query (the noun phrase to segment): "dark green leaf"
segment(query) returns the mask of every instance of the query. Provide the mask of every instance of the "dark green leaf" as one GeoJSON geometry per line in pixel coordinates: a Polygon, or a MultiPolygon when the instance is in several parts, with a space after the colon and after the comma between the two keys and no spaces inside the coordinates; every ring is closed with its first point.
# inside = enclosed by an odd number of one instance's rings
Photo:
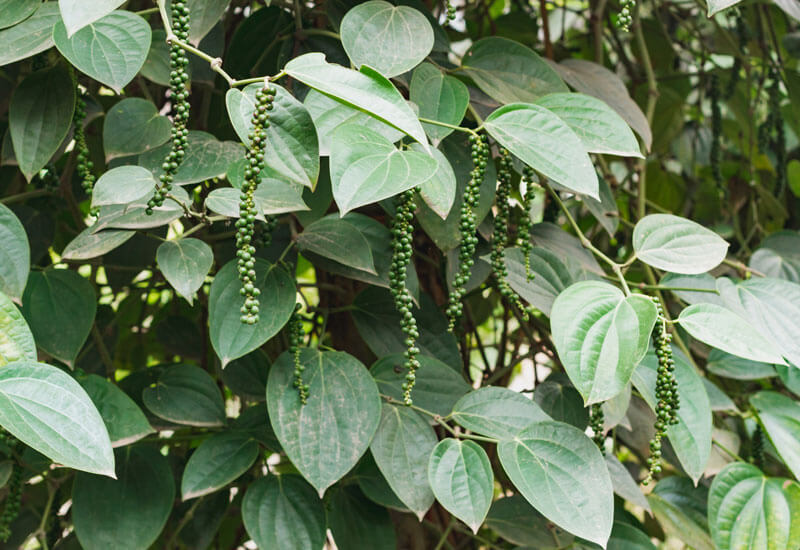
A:
{"type": "Polygon", "coordinates": [[[376,505],[367,499],[358,488],[351,486],[345,486],[333,493],[327,504],[327,523],[338,548],[366,549],[375,550],[395,550],[397,546],[394,526],[391,517],[386,509],[376,505]]]}
{"type": "Polygon", "coordinates": [[[236,393],[252,401],[265,401],[267,378],[271,364],[270,360],[262,350],[255,351],[231,362],[226,366],[221,375],[222,379],[226,386],[236,393]]]}
{"type": "Polygon", "coordinates": [[[297,238],[297,245],[301,252],[307,250],[349,267],[377,275],[369,242],[356,226],[335,214],[331,214],[307,226],[297,238]]]}
{"type": "Polygon", "coordinates": [[[522,495],[513,495],[496,500],[492,505],[486,520],[486,525],[506,540],[514,544],[525,546],[533,542],[537,543],[541,542],[541,548],[567,548],[574,542],[574,536],[555,525],[534,509],[522,495]]]}
{"type": "Polygon", "coordinates": [[[458,401],[453,408],[452,417],[456,422],[465,428],[479,434],[500,439],[506,439],[513,438],[519,431],[535,422],[550,420],[549,416],[535,403],[530,399],[518,393],[508,389],[494,386],[486,386],[467,394],[458,401]]]}
{"type": "Polygon", "coordinates": [[[181,489],[182,500],[187,500],[202,496],[217,491],[236,479],[252,466],[259,454],[259,447],[257,442],[249,435],[233,432],[223,432],[212,436],[203,442],[190,457],[182,476],[181,489]]]}
{"type": "Polygon", "coordinates": [[[3,245],[0,249],[0,291],[11,298],[20,299],[26,286],[30,268],[30,248],[25,228],[13,212],[7,207],[0,203],[0,241],[3,245]]]}
{"type": "Polygon", "coordinates": [[[45,2],[40,4],[35,13],[20,23],[0,31],[0,67],[42,52],[53,46],[53,27],[62,19],[56,2],[45,2]]]}
{"type": "Polygon", "coordinates": [[[589,419],[589,411],[584,405],[583,399],[578,391],[565,380],[560,380],[551,375],[548,379],[536,386],[534,394],[534,402],[540,406],[542,410],[554,420],[564,422],[582,430],[586,429],[589,419]]]}
{"type": "Polygon", "coordinates": [[[522,251],[518,248],[505,249],[504,260],[508,273],[506,280],[512,288],[516,292],[527,302],[549,316],[554,302],[557,296],[575,281],[571,272],[557,255],[543,248],[533,247],[528,259],[530,270],[534,276],[530,281],[525,270],[525,259],[522,251]]]}
{"type": "Polygon", "coordinates": [[[231,0],[188,0],[187,5],[190,15],[190,25],[189,38],[194,43],[199,42],[214,26],[222,17],[231,0]]]}
{"type": "Polygon", "coordinates": [[[226,420],[225,405],[221,394],[214,380],[206,371],[192,365],[174,365],[166,368],[154,386],[145,389],[142,396],[145,406],[156,416],[178,424],[206,427],[215,427],[224,425],[226,420]]]}
{"type": "Polygon", "coordinates": [[[171,121],[165,116],[159,115],[155,105],[151,102],[141,98],[130,97],[122,100],[109,109],[106,114],[103,126],[103,147],[107,160],[117,157],[144,153],[165,143],[170,137],[171,121]]]}
{"type": "Polygon", "coordinates": [[[97,375],[91,374],[79,381],[81,385],[97,408],[107,428],[112,447],[121,447],[132,443],[155,431],[150,425],[144,414],[136,403],[116,385],[97,375]]]}
{"type": "Polygon", "coordinates": [[[157,250],[156,258],[159,268],[166,279],[180,295],[192,304],[195,293],[202,285],[214,261],[213,252],[210,246],[201,240],[190,238],[164,241],[157,250]]]}

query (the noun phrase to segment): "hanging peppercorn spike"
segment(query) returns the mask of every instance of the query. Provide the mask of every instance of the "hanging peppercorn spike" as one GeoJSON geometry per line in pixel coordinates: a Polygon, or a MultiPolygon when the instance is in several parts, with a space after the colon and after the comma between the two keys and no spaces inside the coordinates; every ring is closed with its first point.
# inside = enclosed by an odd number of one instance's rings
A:
{"type": "Polygon", "coordinates": [[[297,390],[302,404],[306,405],[310,386],[303,381],[303,373],[305,368],[300,359],[300,353],[305,333],[303,326],[303,320],[299,313],[302,306],[298,303],[296,305],[288,326],[290,343],[289,352],[293,355],[294,371],[294,386],[297,390]]]}
{"type": "Polygon", "coordinates": [[[590,415],[590,427],[593,433],[593,440],[603,454],[605,454],[605,449],[604,444],[605,440],[604,429],[604,414],[601,403],[596,403],[591,406],[590,415]]]}

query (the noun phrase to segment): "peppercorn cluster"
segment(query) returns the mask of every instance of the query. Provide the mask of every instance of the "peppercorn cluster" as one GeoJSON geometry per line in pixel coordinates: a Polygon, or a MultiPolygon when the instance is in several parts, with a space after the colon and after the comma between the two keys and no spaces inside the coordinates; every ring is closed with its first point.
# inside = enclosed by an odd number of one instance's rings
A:
{"type": "Polygon", "coordinates": [[[590,411],[590,427],[593,433],[593,440],[601,451],[604,453],[604,443],[605,439],[604,432],[604,413],[602,409],[602,404],[598,403],[592,405],[590,411]]]}
{"type": "Polygon", "coordinates": [[[305,333],[302,318],[299,312],[301,308],[301,304],[296,304],[288,326],[290,343],[289,350],[293,357],[294,369],[294,386],[298,391],[301,402],[304,406],[307,402],[308,394],[310,386],[303,381],[303,374],[305,367],[301,364],[300,357],[300,351],[305,333]]]}
{"type": "MultiPolygon", "coordinates": [[[[163,174],[160,175],[160,182],[152,198],[148,201],[146,211],[148,215],[152,214],[154,208],[162,206],[172,187],[173,178],[185,157],[189,131],[187,127],[190,109],[188,88],[189,76],[187,71],[189,60],[183,48],[173,42],[170,46],[170,82],[171,98],[173,109],[173,124],[171,132],[171,148],[162,165],[163,174]]],[[[171,4],[172,28],[175,38],[182,41],[188,40],[189,34],[189,11],[185,0],[173,0],[171,4]]]]}
{"type": "Polygon", "coordinates": [[[239,278],[242,285],[240,292],[245,299],[240,311],[242,323],[252,325],[257,323],[259,318],[259,300],[260,290],[256,287],[255,256],[256,249],[253,242],[255,231],[255,222],[258,212],[255,199],[255,192],[260,181],[260,175],[265,165],[264,151],[269,123],[269,113],[273,108],[276,89],[265,82],[264,86],[256,92],[255,107],[251,120],[252,130],[248,136],[250,147],[246,153],[247,165],[244,171],[244,181],[241,188],[239,208],[240,216],[236,223],[237,232],[236,239],[239,278]]]}
{"type": "Polygon", "coordinates": [[[658,313],[656,327],[653,334],[653,340],[658,361],[656,387],[656,409],[655,434],[650,443],[650,456],[647,460],[649,470],[648,475],[644,482],[646,486],[654,477],[661,472],[661,440],[666,434],[667,427],[678,423],[677,414],[679,407],[678,387],[674,372],[675,367],[671,347],[672,336],[667,329],[662,307],[658,298],[652,298],[658,313]]]}
{"type": "Polygon", "coordinates": [[[617,28],[626,32],[630,30],[630,27],[633,21],[633,11],[635,8],[636,0],[620,0],[620,11],[617,20],[617,28]]]}
{"type": "Polygon", "coordinates": [[[87,195],[91,195],[95,181],[95,177],[93,173],[93,163],[89,158],[89,153],[83,124],[87,115],[86,110],[86,103],[77,85],[76,86],[76,103],[73,118],[75,147],[77,160],[76,169],[81,181],[82,188],[87,195]]]}
{"type": "Polygon", "coordinates": [[[725,192],[722,184],[721,163],[721,151],[722,121],[720,103],[720,96],[719,79],[716,74],[712,74],[710,80],[709,98],[711,104],[712,126],[712,135],[709,158],[712,172],[713,179],[719,190],[721,195],[725,192]]]}
{"type": "Polygon", "coordinates": [[[518,226],[517,243],[523,255],[525,268],[526,278],[530,283],[534,278],[534,274],[531,270],[530,261],[530,256],[533,246],[531,239],[531,231],[532,225],[530,215],[530,210],[532,205],[533,193],[533,185],[535,181],[535,175],[533,169],[528,166],[524,166],[523,171],[523,181],[525,185],[524,194],[522,202],[523,215],[518,226]]]}
{"type": "Polygon", "coordinates": [[[12,472],[8,482],[8,493],[5,499],[5,505],[2,514],[0,514],[0,541],[5,542],[9,539],[11,532],[10,526],[18,516],[20,509],[21,499],[23,487],[22,478],[22,468],[18,464],[14,464],[12,472]]]}
{"type": "Polygon", "coordinates": [[[391,242],[393,254],[389,275],[390,289],[397,309],[401,317],[401,329],[404,334],[406,348],[404,366],[407,371],[402,387],[404,394],[404,402],[407,406],[412,404],[411,394],[416,378],[416,371],[420,365],[417,356],[420,351],[416,344],[419,334],[417,324],[412,311],[412,296],[406,285],[407,269],[413,254],[412,242],[413,234],[414,200],[415,190],[411,189],[400,194],[395,216],[391,230],[392,238],[391,242]]]}
{"type": "Polygon", "coordinates": [[[459,266],[449,298],[447,313],[449,321],[448,329],[452,331],[460,317],[463,307],[461,300],[465,293],[465,286],[469,279],[476,249],[478,242],[478,238],[476,234],[477,222],[475,211],[478,205],[481,184],[485,174],[489,156],[489,147],[485,135],[472,134],[469,139],[471,146],[471,155],[473,163],[473,168],[464,195],[464,201],[461,208],[459,229],[461,238],[459,250],[459,266]]]}
{"type": "Polygon", "coordinates": [[[456,9],[454,5],[452,4],[451,0],[446,0],[446,18],[447,22],[453,21],[455,19],[456,13],[456,9]]]}

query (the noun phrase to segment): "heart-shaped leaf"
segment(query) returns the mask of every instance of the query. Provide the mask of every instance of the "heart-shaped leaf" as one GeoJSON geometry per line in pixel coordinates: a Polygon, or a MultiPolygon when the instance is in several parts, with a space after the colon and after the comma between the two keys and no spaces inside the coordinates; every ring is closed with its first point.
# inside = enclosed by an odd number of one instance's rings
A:
{"type": "Polygon", "coordinates": [[[182,500],[187,500],[205,495],[217,491],[236,479],[250,468],[258,457],[259,451],[259,445],[253,438],[246,434],[234,432],[223,432],[212,436],[203,442],[190,457],[183,472],[181,487],[182,500]]]}
{"type": "Polygon", "coordinates": [[[164,276],[177,292],[192,304],[195,293],[202,285],[213,263],[213,252],[210,246],[201,240],[190,238],[165,241],[157,248],[156,258],[159,268],[164,276]]]}
{"type": "Polygon", "coordinates": [[[549,416],[535,403],[530,399],[519,393],[505,388],[494,386],[486,386],[467,394],[458,401],[453,408],[451,416],[459,424],[465,428],[479,434],[500,439],[506,439],[511,438],[521,430],[535,422],[550,420],[549,416]]]}
{"type": "Polygon", "coordinates": [[[145,198],[149,199],[158,184],[150,171],[139,166],[127,165],[114,168],[104,173],[97,181],[92,191],[92,207],[126,204],[145,198]]]}
{"type": "Polygon", "coordinates": [[[143,412],[131,398],[116,385],[102,377],[95,374],[91,374],[79,381],[81,385],[93,402],[101,416],[108,431],[112,447],[119,447],[128,445],[154,432],[143,412]]]}
{"type": "MultiPolygon", "coordinates": [[[[419,116],[451,125],[459,125],[463,119],[469,103],[469,93],[466,85],[454,77],[443,74],[438,68],[428,63],[423,63],[414,70],[410,86],[410,100],[419,107],[419,116]]],[[[427,123],[423,123],[424,130],[431,139],[436,142],[440,141],[453,132],[452,128],[427,123]]]]}
{"type": "Polygon", "coordinates": [[[307,226],[297,238],[297,244],[300,251],[307,250],[350,267],[356,269],[377,275],[369,243],[357,227],[334,213],[314,222],[307,226]]]}
{"type": "Polygon", "coordinates": [[[42,52],[53,46],[53,27],[62,19],[56,2],[42,2],[34,14],[18,24],[0,31],[0,66],[2,66],[24,59],[42,52]]]}
{"type": "Polygon", "coordinates": [[[30,248],[26,231],[24,227],[15,214],[7,207],[0,203],[0,241],[4,244],[0,249],[0,291],[11,298],[21,298],[27,282],[30,268],[30,248]]]}
{"type": "Polygon", "coordinates": [[[640,260],[654,267],[675,273],[694,274],[704,273],[720,264],[725,258],[729,245],[719,235],[688,219],[668,214],[652,214],[641,219],[635,226],[633,236],[633,246],[637,256],[640,260]]]}
{"type": "Polygon", "coordinates": [[[131,97],[122,100],[109,109],[105,116],[103,127],[103,147],[107,160],[117,157],[144,153],[163,144],[170,138],[171,122],[166,116],[159,115],[156,106],[150,101],[140,98],[131,97]]]}
{"type": "Polygon", "coordinates": [[[224,401],[214,380],[206,371],[191,365],[176,365],[167,367],[156,383],[143,391],[142,398],[145,405],[156,416],[178,424],[206,427],[217,427],[225,424],[226,418],[224,401]]]}
{"type": "Polygon", "coordinates": [[[0,291],[0,367],[20,360],[36,361],[37,357],[36,347],[32,333],[22,314],[8,296],[0,291]]]}

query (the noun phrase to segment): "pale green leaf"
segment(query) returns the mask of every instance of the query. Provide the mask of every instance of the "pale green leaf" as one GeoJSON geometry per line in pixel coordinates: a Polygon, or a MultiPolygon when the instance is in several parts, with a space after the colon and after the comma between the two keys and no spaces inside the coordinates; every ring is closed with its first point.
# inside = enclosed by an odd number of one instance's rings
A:
{"type": "Polygon", "coordinates": [[[170,192],[172,198],[165,200],[163,205],[155,207],[151,214],[147,214],[149,196],[145,196],[127,204],[117,205],[111,205],[100,207],[97,222],[90,228],[93,234],[105,229],[144,229],[162,226],[180,218],[184,215],[184,207],[188,208],[192,204],[188,194],[183,188],[174,187],[170,192]]]}
{"type": "Polygon", "coordinates": [[[53,46],[53,27],[62,19],[56,2],[42,2],[34,14],[23,21],[9,28],[0,31],[0,67],[24,59],[42,52],[53,46]]]}
{"type": "Polygon", "coordinates": [[[143,389],[142,400],[148,410],[157,416],[173,423],[192,426],[209,427],[218,427],[225,424],[226,418],[224,401],[214,379],[205,371],[193,365],[176,365],[167,367],[153,386],[143,389]]]}
{"type": "Polygon", "coordinates": [[[634,228],[632,244],[638,258],[649,265],[667,271],[684,274],[696,274],[703,273],[717,266],[725,259],[729,245],[719,235],[691,220],[669,214],[651,214],[641,219],[634,228]]]}
{"type": "MultiPolygon", "coordinates": [[[[469,102],[469,92],[465,84],[454,77],[445,74],[433,65],[424,62],[414,70],[411,80],[409,94],[410,100],[419,107],[419,116],[451,125],[458,126],[464,118],[469,102]]],[[[423,122],[423,127],[428,136],[435,142],[440,141],[453,132],[452,128],[423,122]]]]}
{"type": "Polygon", "coordinates": [[[501,439],[509,439],[514,437],[519,431],[535,422],[547,421],[551,418],[531,399],[510,389],[494,386],[487,386],[470,392],[463,397],[454,405],[451,417],[461,426],[476,433],[490,437],[501,439]]]}
{"type": "Polygon", "coordinates": [[[36,361],[37,355],[34,339],[31,331],[21,312],[8,296],[0,291],[0,367],[20,360],[36,361]]]}
{"type": "Polygon", "coordinates": [[[707,0],[707,15],[709,18],[719,12],[738,4],[742,0],[707,0]]]}
{"type": "Polygon", "coordinates": [[[776,376],[776,371],[774,366],[766,363],[754,361],[735,356],[718,349],[712,349],[708,356],[706,367],[709,371],[719,376],[727,378],[743,380],[754,380],[776,376]]]}
{"type": "Polygon", "coordinates": [[[89,227],[84,230],[80,233],[71,241],[67,245],[64,249],[61,256],[65,260],[84,260],[101,256],[122,245],[135,235],[135,231],[119,230],[110,230],[93,232],[93,228],[89,227]]]}
{"type": "Polygon", "coordinates": [[[234,432],[223,432],[206,439],[190,456],[183,473],[181,484],[181,494],[183,500],[188,500],[214,492],[224,487],[229,483],[235,480],[252,466],[259,454],[259,445],[253,438],[245,434],[234,432]]]}
{"type": "Polygon", "coordinates": [[[131,97],[122,100],[109,109],[105,116],[103,127],[103,147],[107,160],[117,157],[144,153],[163,144],[170,138],[171,122],[166,116],[159,115],[156,107],[152,102],[141,98],[131,97]]]}
{"type": "Polygon", "coordinates": [[[82,0],[58,0],[58,3],[62,19],[66,28],[68,36],[72,36],[76,32],[82,28],[100,19],[109,14],[125,2],[122,0],[93,0],[89,2],[82,0]]]}
{"type": "MultiPolygon", "coordinates": [[[[265,215],[275,215],[290,212],[305,211],[309,209],[302,199],[302,186],[272,178],[261,179],[254,195],[257,209],[256,219],[263,220],[265,215]]],[[[240,216],[241,191],[239,189],[226,187],[212,190],[206,198],[206,207],[216,213],[235,218],[240,216]]]]}
{"type": "Polygon", "coordinates": [[[166,279],[180,295],[192,304],[195,293],[202,285],[214,261],[213,252],[210,246],[201,240],[191,238],[163,241],[156,251],[156,258],[159,268],[166,279]]]}
{"type": "Polygon", "coordinates": [[[22,296],[29,275],[30,265],[30,248],[25,228],[14,213],[6,206],[0,203],[0,241],[2,245],[0,249],[0,291],[9,297],[18,299],[22,296]]]}
{"type": "MultiPolygon", "coordinates": [[[[194,183],[199,183],[212,178],[225,176],[232,163],[239,160],[245,154],[241,144],[231,141],[220,141],[209,133],[198,131],[190,131],[185,156],[178,170],[174,175],[173,183],[177,185],[184,185],[194,183]]],[[[149,169],[156,178],[160,177],[163,173],[162,167],[163,161],[171,147],[171,143],[167,143],[144,154],[139,157],[139,165],[149,169]]]]}
{"type": "Polygon", "coordinates": [[[145,168],[133,165],[127,165],[114,168],[104,173],[97,181],[92,191],[92,207],[126,204],[146,198],[150,199],[157,183],[151,172],[145,168]]]}
{"type": "Polygon", "coordinates": [[[605,455],[606,464],[615,493],[627,501],[650,512],[650,506],[641,488],[629,471],[614,454],[609,453],[605,455]]]}

